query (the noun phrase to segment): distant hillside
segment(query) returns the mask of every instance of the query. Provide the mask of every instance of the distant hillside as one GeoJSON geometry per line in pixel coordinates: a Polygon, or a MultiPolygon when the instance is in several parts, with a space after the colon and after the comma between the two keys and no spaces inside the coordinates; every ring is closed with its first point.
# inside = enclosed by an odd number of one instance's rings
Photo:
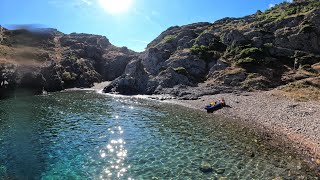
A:
{"type": "Polygon", "coordinates": [[[124,74],[105,88],[105,92],[115,91],[125,94],[140,94],[168,93],[187,98],[194,98],[206,94],[212,94],[223,91],[248,90],[260,89],[265,90],[296,82],[288,87],[282,88],[288,92],[296,87],[305,88],[318,99],[320,96],[319,90],[320,50],[320,2],[316,0],[302,0],[291,3],[284,2],[264,12],[258,11],[252,15],[241,18],[225,18],[212,23],[197,23],[179,27],[180,26],[171,27],[162,33],[148,45],[147,50],[138,58],[130,62],[124,74]]]}
{"type": "Polygon", "coordinates": [[[2,28],[0,35],[0,97],[4,97],[10,95],[17,89],[30,90],[30,93],[39,93],[43,90],[50,91],[56,91],[72,87],[90,87],[96,82],[115,79],[123,73],[128,62],[135,57],[135,52],[131,51],[126,48],[119,48],[112,45],[106,37],[88,34],[79,34],[73,33],[68,35],[60,32],[54,29],[45,29],[27,30],[23,29],[17,30],[9,30],[2,28]]]}

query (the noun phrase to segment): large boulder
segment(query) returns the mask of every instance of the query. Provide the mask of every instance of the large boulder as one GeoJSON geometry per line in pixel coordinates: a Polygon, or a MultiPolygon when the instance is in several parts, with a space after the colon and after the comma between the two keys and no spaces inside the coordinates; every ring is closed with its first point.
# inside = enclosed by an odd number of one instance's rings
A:
{"type": "Polygon", "coordinates": [[[127,65],[130,61],[136,57],[135,55],[126,54],[118,51],[109,51],[109,52],[103,55],[103,61],[101,62],[101,66],[96,68],[101,75],[103,79],[107,81],[111,81],[117,78],[123,74],[127,65]]]}
{"type": "Polygon", "coordinates": [[[161,50],[157,48],[151,48],[147,50],[145,51],[147,52],[142,53],[141,58],[141,62],[144,67],[145,67],[146,71],[153,75],[157,75],[163,68],[164,64],[163,64],[165,60],[169,58],[171,54],[170,51],[174,51],[172,50],[161,50]]]}
{"type": "Polygon", "coordinates": [[[29,66],[20,66],[12,64],[4,64],[0,65],[0,72],[2,76],[0,78],[0,96],[1,98],[9,96],[15,93],[15,90],[24,89],[24,93],[25,92],[29,94],[38,94],[42,93],[46,81],[42,75],[39,67],[29,66]]]}
{"type": "Polygon", "coordinates": [[[232,30],[228,32],[227,32],[221,37],[221,41],[225,44],[229,46],[233,45],[234,46],[242,45],[247,43],[248,40],[245,37],[240,31],[236,30],[232,30]]]}
{"type": "Polygon", "coordinates": [[[40,68],[36,67],[19,67],[18,66],[16,78],[17,77],[16,83],[17,81],[18,86],[17,88],[25,89],[29,90],[32,94],[41,94],[44,89],[45,81],[46,81],[42,74],[41,73],[40,68]]]}
{"type": "Polygon", "coordinates": [[[142,59],[135,59],[130,62],[127,66],[124,74],[115,80],[110,84],[102,90],[106,93],[113,92],[117,92],[121,94],[129,95],[138,94],[148,94],[152,93],[153,89],[151,90],[147,88],[148,83],[149,79],[149,76],[140,60],[142,59]]]}
{"type": "Polygon", "coordinates": [[[94,82],[100,82],[101,80],[101,75],[95,70],[94,65],[95,61],[91,59],[85,59],[81,58],[79,59],[65,59],[60,62],[61,66],[63,67],[63,71],[61,76],[64,83],[64,88],[79,87],[89,87],[93,86],[94,82]]]}
{"type": "Polygon", "coordinates": [[[207,76],[207,79],[209,79],[213,77],[214,77],[214,73],[217,71],[225,70],[228,66],[229,68],[229,63],[228,65],[225,61],[219,60],[217,60],[217,61],[210,64],[210,68],[209,72],[207,76]]]}
{"type": "Polygon", "coordinates": [[[159,88],[171,88],[177,85],[189,85],[189,86],[193,84],[189,79],[187,76],[187,74],[184,74],[180,73],[171,67],[169,67],[169,68],[163,71],[158,76],[154,78],[154,81],[159,82],[159,87],[157,87],[159,91],[159,88]]]}
{"type": "Polygon", "coordinates": [[[63,72],[64,72],[62,67],[58,64],[54,62],[50,62],[42,67],[41,72],[46,81],[45,80],[44,89],[47,91],[53,92],[54,91],[59,91],[63,89],[63,83],[62,76],[63,72]]]}
{"type": "Polygon", "coordinates": [[[168,67],[172,67],[173,69],[180,68],[184,68],[188,74],[189,75],[194,79],[200,81],[203,79],[207,72],[206,66],[206,62],[205,61],[200,59],[196,56],[192,55],[189,51],[185,50],[180,50],[182,51],[178,51],[165,62],[165,66],[168,67]]]}

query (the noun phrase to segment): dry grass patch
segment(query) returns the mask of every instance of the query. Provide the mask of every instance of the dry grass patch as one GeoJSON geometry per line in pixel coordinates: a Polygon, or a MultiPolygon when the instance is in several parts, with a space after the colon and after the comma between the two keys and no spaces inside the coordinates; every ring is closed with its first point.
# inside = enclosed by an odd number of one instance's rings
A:
{"type": "Polygon", "coordinates": [[[242,68],[229,67],[224,70],[224,74],[229,75],[233,75],[238,74],[242,72],[244,72],[246,71],[242,68]]]}
{"type": "Polygon", "coordinates": [[[319,74],[320,72],[320,63],[318,63],[313,65],[312,64],[312,68],[318,72],[319,74]]]}
{"type": "Polygon", "coordinates": [[[285,86],[280,89],[281,90],[280,94],[284,95],[284,96],[292,98],[298,101],[311,101],[309,100],[316,101],[320,101],[320,88],[316,86],[313,85],[315,84],[309,84],[308,81],[303,81],[305,82],[301,82],[291,83],[285,86]]]}
{"type": "Polygon", "coordinates": [[[51,59],[51,55],[49,51],[38,48],[30,47],[19,47],[17,48],[0,45],[0,63],[3,64],[9,63],[14,64],[41,64],[51,59]]]}

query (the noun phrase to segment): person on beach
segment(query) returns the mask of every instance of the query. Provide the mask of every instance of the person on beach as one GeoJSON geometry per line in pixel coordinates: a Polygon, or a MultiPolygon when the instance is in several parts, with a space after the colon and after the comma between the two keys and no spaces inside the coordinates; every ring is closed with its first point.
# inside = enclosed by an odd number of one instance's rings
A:
{"type": "Polygon", "coordinates": [[[207,113],[212,113],[217,110],[221,109],[222,107],[226,106],[226,104],[224,98],[220,98],[217,102],[212,102],[208,105],[205,106],[205,108],[207,111],[207,113]]]}

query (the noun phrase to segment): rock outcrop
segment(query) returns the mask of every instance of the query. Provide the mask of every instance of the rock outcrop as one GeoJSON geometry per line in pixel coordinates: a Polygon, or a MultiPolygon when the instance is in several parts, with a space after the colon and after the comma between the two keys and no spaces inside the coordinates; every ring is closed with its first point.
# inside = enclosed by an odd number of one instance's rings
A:
{"type": "Polygon", "coordinates": [[[197,23],[179,27],[179,26],[170,27],[148,45],[146,51],[128,65],[123,75],[119,77],[103,90],[107,92],[118,92],[124,94],[152,94],[171,93],[175,95],[195,97],[189,94],[199,95],[203,94],[196,89],[201,89],[209,94],[219,91],[266,89],[277,87],[299,79],[319,77],[319,72],[314,69],[316,63],[320,63],[320,2],[316,0],[308,0],[306,1],[295,1],[291,3],[284,2],[264,12],[259,11],[255,14],[241,18],[225,18],[212,23],[197,23]],[[184,92],[177,93],[177,89],[184,92]]]}
{"type": "Polygon", "coordinates": [[[106,37],[97,35],[72,33],[67,35],[60,32],[54,29],[42,29],[28,30],[24,29],[16,30],[7,30],[2,28],[1,33],[0,56],[0,98],[8,96],[12,94],[17,90],[22,89],[33,94],[38,94],[44,91],[58,91],[66,88],[79,87],[91,87],[94,82],[106,81],[110,81],[122,75],[127,65],[133,58],[137,56],[136,53],[124,47],[121,48],[113,46],[106,37]]]}

